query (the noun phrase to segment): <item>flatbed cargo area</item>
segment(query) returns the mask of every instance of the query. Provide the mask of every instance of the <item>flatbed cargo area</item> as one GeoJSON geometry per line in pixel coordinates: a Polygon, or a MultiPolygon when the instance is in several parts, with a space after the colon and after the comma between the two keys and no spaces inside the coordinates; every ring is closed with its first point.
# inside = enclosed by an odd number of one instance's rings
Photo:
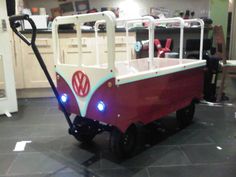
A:
{"type": "Polygon", "coordinates": [[[132,80],[133,81],[155,77],[169,74],[182,71],[199,67],[202,67],[206,65],[206,60],[187,59],[165,58],[155,58],[151,61],[147,59],[149,58],[143,58],[145,59],[141,59],[133,60],[129,62],[126,61],[122,62],[116,62],[115,66],[116,68],[117,76],[116,78],[119,83],[126,83],[131,81],[132,80]]]}

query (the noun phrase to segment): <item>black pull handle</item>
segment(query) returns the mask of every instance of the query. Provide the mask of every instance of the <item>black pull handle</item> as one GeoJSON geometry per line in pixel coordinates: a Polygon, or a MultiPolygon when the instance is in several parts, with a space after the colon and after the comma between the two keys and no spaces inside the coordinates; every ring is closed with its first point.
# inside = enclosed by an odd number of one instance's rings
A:
{"type": "Polygon", "coordinates": [[[29,16],[30,15],[14,15],[10,17],[9,18],[10,25],[12,29],[16,34],[18,36],[28,45],[30,46],[31,45],[35,45],[36,36],[37,30],[36,26],[34,22],[29,16]],[[17,28],[21,26],[21,23],[18,21],[22,21],[25,20],[29,22],[32,28],[32,34],[31,41],[28,40],[22,33],[17,30],[17,28]]]}

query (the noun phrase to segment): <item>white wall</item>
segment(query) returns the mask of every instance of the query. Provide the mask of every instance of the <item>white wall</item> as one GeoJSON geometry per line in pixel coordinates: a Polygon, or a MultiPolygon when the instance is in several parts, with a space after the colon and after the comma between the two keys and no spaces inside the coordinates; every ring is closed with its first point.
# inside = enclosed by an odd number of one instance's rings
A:
{"type": "Polygon", "coordinates": [[[232,12],[233,10],[234,0],[229,0],[229,12],[232,12]]]}
{"type": "MultiPolygon", "coordinates": [[[[89,0],[90,4],[90,8],[96,8],[99,10],[103,7],[121,7],[125,8],[125,10],[129,12],[133,12],[133,14],[144,15],[149,14],[150,10],[150,7],[164,7],[168,8],[173,12],[176,10],[187,10],[185,9],[193,10],[196,12],[196,16],[201,16],[204,12],[204,16],[209,9],[209,0],[199,0],[195,1],[191,0],[89,0]]],[[[58,7],[58,0],[24,0],[26,5],[28,5],[28,7],[46,7],[47,9],[47,13],[51,14],[50,13],[50,9],[56,7],[58,7]]],[[[71,1],[77,1],[75,0],[68,0],[68,2],[71,1]]]]}
{"type": "Polygon", "coordinates": [[[47,14],[50,14],[51,16],[51,12],[50,9],[54,8],[59,6],[58,0],[24,0],[25,7],[31,8],[32,7],[42,7],[46,8],[47,14]]]}
{"type": "Polygon", "coordinates": [[[202,13],[206,13],[202,11],[208,11],[209,9],[209,0],[200,0],[196,1],[190,0],[118,0],[90,0],[90,6],[96,8],[100,9],[102,7],[111,6],[115,7],[119,7],[126,4],[127,1],[133,3],[133,5],[128,5],[127,9],[128,8],[131,11],[136,9],[134,8],[138,8],[135,10],[141,15],[149,14],[150,12],[150,7],[164,7],[168,8],[172,13],[176,10],[187,10],[185,9],[193,10],[195,11],[197,16],[198,16],[202,13]]]}
{"type": "Polygon", "coordinates": [[[230,55],[229,53],[230,59],[236,60],[236,2],[235,0],[233,4],[232,2],[232,25],[231,23],[232,28],[230,45],[230,55]]]}

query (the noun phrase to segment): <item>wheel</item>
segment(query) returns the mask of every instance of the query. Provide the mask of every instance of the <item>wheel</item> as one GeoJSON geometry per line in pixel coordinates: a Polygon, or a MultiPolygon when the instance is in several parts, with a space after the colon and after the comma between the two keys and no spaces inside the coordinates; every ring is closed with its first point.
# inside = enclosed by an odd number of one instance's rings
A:
{"type": "Polygon", "coordinates": [[[125,133],[123,133],[119,130],[117,128],[113,128],[110,139],[110,148],[113,153],[119,158],[127,158],[132,156],[139,152],[140,150],[143,146],[144,139],[142,135],[144,135],[142,131],[142,127],[137,126],[133,125],[134,126],[129,127],[125,133]]]}
{"type": "Polygon", "coordinates": [[[191,104],[184,108],[177,111],[176,114],[177,120],[180,127],[180,128],[184,128],[189,125],[192,121],[194,116],[195,110],[195,103],[192,102],[191,104]]]}
{"type": "Polygon", "coordinates": [[[93,121],[89,121],[85,119],[87,118],[82,118],[78,116],[74,119],[73,124],[74,126],[77,131],[78,132],[72,135],[79,141],[83,143],[90,143],[97,134],[98,132],[97,130],[99,129],[91,122],[93,121]]]}

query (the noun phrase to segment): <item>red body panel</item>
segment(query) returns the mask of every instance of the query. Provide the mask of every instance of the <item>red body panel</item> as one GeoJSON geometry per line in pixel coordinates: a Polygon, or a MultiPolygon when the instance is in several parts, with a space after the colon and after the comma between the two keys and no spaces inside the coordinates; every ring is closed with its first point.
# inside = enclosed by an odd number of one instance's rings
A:
{"type": "MultiPolygon", "coordinates": [[[[186,106],[194,99],[198,99],[202,98],[203,86],[203,68],[197,68],[162,76],[143,80],[117,86],[115,84],[115,79],[112,79],[104,83],[101,87],[96,90],[91,99],[88,106],[86,117],[94,120],[98,120],[115,126],[124,132],[132,123],[141,122],[146,124],[158,119],[186,106]],[[97,103],[102,100],[106,106],[106,110],[103,112],[99,112],[97,108],[97,103]]],[[[69,107],[72,113],[79,114],[77,103],[71,102],[69,107]]],[[[61,89],[59,85],[59,90],[61,89]]]]}
{"type": "Polygon", "coordinates": [[[66,109],[68,112],[69,113],[77,113],[75,114],[80,115],[80,113],[78,105],[75,97],[69,86],[62,76],[60,76],[57,72],[56,76],[57,80],[57,89],[59,93],[59,95],[62,95],[66,93],[68,96],[68,102],[64,104],[66,109]]]}

